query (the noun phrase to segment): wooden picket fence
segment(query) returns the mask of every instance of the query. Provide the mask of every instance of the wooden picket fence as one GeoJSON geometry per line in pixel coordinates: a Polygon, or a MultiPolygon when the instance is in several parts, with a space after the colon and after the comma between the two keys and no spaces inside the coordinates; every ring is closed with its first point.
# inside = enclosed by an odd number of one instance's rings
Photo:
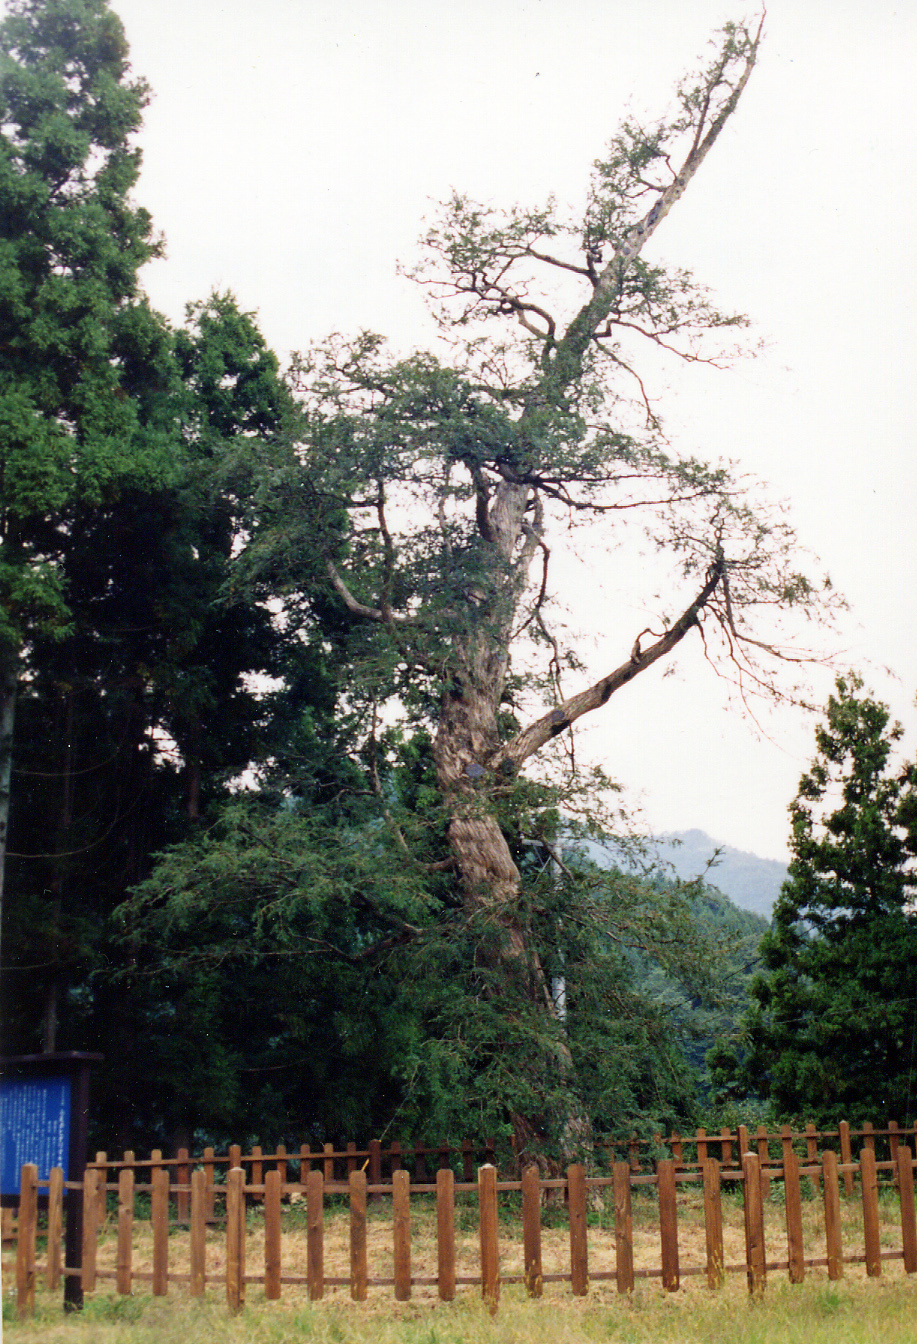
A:
{"type": "Polygon", "coordinates": [[[893,1120],[884,1128],[877,1128],[869,1121],[857,1130],[844,1121],[835,1129],[818,1130],[811,1122],[799,1131],[787,1125],[771,1131],[761,1124],[753,1134],[744,1124],[734,1129],[724,1128],[713,1134],[700,1127],[694,1135],[657,1134],[652,1137],[599,1138],[594,1145],[596,1155],[603,1154],[608,1161],[625,1154],[633,1171],[640,1171],[648,1162],[651,1166],[660,1157],[672,1157],[678,1171],[701,1170],[708,1157],[717,1156],[724,1167],[740,1165],[747,1151],[757,1152],[766,1184],[772,1167],[780,1164],[787,1151],[801,1150],[803,1158],[810,1166],[819,1164],[824,1151],[835,1150],[844,1169],[845,1189],[848,1196],[853,1192],[853,1148],[866,1147],[876,1152],[880,1147],[893,1167],[901,1143],[917,1144],[917,1126],[903,1128],[893,1120]]]}
{"type": "MultiPolygon", "coordinates": [[[[224,1183],[229,1169],[244,1167],[249,1187],[259,1188],[265,1168],[275,1165],[285,1183],[289,1172],[297,1172],[303,1194],[308,1172],[321,1169],[326,1183],[348,1179],[352,1172],[365,1169],[370,1186],[391,1182],[396,1171],[407,1170],[415,1184],[435,1183],[437,1170],[452,1168],[463,1182],[471,1184],[480,1165],[510,1166],[518,1175],[519,1166],[511,1143],[502,1148],[495,1137],[480,1141],[466,1139],[457,1144],[370,1140],[366,1146],[325,1144],[315,1147],[305,1144],[289,1151],[284,1144],[266,1154],[258,1144],[247,1154],[236,1144],[222,1154],[207,1146],[199,1157],[192,1157],[187,1148],[179,1148],[173,1157],[164,1157],[162,1150],[154,1150],[148,1159],[138,1160],[133,1152],[126,1152],[121,1159],[111,1159],[101,1150],[90,1165],[117,1182],[117,1173],[125,1167],[138,1170],[167,1167],[177,1191],[178,1221],[187,1221],[191,1167],[202,1167],[209,1186],[224,1183]]],[[[884,1129],[867,1122],[859,1130],[842,1121],[837,1129],[819,1130],[811,1123],[798,1130],[786,1125],[775,1131],[760,1125],[754,1133],[745,1125],[712,1133],[700,1127],[694,1135],[602,1136],[593,1140],[591,1165],[608,1173],[616,1161],[626,1160],[634,1173],[654,1169],[659,1159],[672,1158],[677,1171],[701,1171],[708,1157],[716,1157],[724,1168],[739,1167],[746,1152],[757,1152],[767,1181],[769,1171],[792,1148],[810,1165],[819,1164],[823,1151],[834,1148],[843,1166],[851,1168],[854,1148],[866,1147],[884,1153],[893,1164],[900,1144],[917,1145],[917,1125],[905,1129],[892,1120],[884,1129]]],[[[853,1178],[849,1171],[845,1177],[846,1194],[852,1194],[853,1178]]]]}
{"type": "Polygon", "coordinates": [[[242,1310],[248,1283],[262,1284],[266,1300],[280,1299],[284,1286],[305,1288],[311,1301],[320,1300],[328,1288],[347,1288],[354,1301],[365,1301],[369,1288],[393,1288],[396,1301],[408,1301],[414,1288],[434,1288],[440,1301],[453,1300],[459,1287],[477,1286],[490,1312],[496,1312],[502,1283],[523,1283],[529,1295],[540,1298],[545,1282],[568,1282],[575,1296],[587,1294],[591,1282],[613,1280],[619,1293],[632,1292],[637,1278],[660,1278],[663,1289],[675,1292],[686,1274],[704,1274],[711,1289],[721,1286],[727,1273],[745,1272],[750,1292],[761,1295],[769,1272],[786,1270],[792,1283],[800,1283],[809,1267],[826,1267],[829,1279],[841,1278],[845,1264],[864,1264],[868,1277],[880,1276],[883,1259],[902,1259],[907,1274],[917,1272],[913,1152],[897,1132],[894,1158],[877,1158],[873,1131],[856,1161],[839,1160],[834,1148],[825,1149],[819,1162],[799,1158],[788,1133],[779,1158],[763,1161],[747,1142],[731,1166],[709,1155],[679,1167],[674,1157],[657,1159],[654,1171],[635,1171],[629,1161],[614,1161],[607,1175],[589,1175],[582,1164],[571,1165],[563,1178],[547,1180],[531,1165],[518,1180],[502,1180],[492,1163],[479,1168],[476,1181],[457,1180],[451,1167],[441,1166],[433,1181],[413,1182],[406,1167],[395,1168],[389,1181],[374,1183],[358,1165],[343,1179],[326,1179],[324,1152],[317,1170],[304,1165],[291,1181],[279,1155],[250,1155],[247,1166],[237,1161],[218,1182],[202,1160],[186,1176],[156,1155],[148,1162],[100,1162],[88,1166],[82,1183],[65,1182],[59,1169],[40,1183],[35,1165],[22,1169],[17,1255],[17,1304],[22,1316],[33,1313],[37,1275],[43,1273],[51,1290],[76,1275],[83,1292],[93,1292],[101,1278],[113,1279],[118,1294],[130,1294],[137,1283],[148,1282],[155,1297],[181,1283],[194,1298],[204,1294],[208,1284],[223,1283],[230,1312],[242,1310]],[[702,1191],[706,1254],[704,1266],[680,1264],[677,1188],[694,1183],[702,1191]],[[654,1187],[659,1233],[659,1262],[651,1268],[635,1268],[632,1192],[640,1186],[654,1187]],[[545,1273],[542,1264],[542,1210],[548,1190],[566,1203],[570,1254],[563,1269],[545,1273]],[[412,1273],[411,1202],[432,1197],[436,1205],[436,1275],[412,1273]],[[391,1200],[393,1275],[371,1275],[368,1260],[368,1199],[391,1200]],[[614,1269],[590,1267],[587,1214],[591,1201],[611,1194],[614,1204],[614,1269]],[[522,1273],[502,1274],[497,1200],[512,1191],[521,1202],[522,1273]],[[349,1273],[325,1272],[325,1213],[329,1197],[349,1205],[349,1273]],[[459,1273],[456,1252],[456,1195],[476,1195],[480,1255],[474,1273],[459,1273]],[[764,1213],[768,1181],[783,1182],[787,1258],[767,1260],[764,1213]],[[740,1263],[727,1264],[724,1253],[723,1192],[731,1187],[743,1191],[745,1256],[740,1263]],[[283,1202],[293,1196],[306,1199],[306,1264],[284,1262],[283,1202]],[[824,1208],[824,1256],[806,1256],[803,1240],[803,1179],[819,1190],[824,1208]],[[891,1178],[900,1198],[901,1248],[883,1251],[880,1246],[879,1177],[891,1178]],[[81,1265],[63,1263],[64,1189],[76,1192],[82,1217],[81,1265]],[[117,1248],[114,1268],[103,1268],[97,1258],[104,1197],[117,1190],[117,1248]],[[134,1264],[136,1197],[148,1194],[152,1237],[152,1268],[143,1270],[134,1264]],[[841,1179],[846,1193],[862,1204],[863,1251],[842,1246],[841,1179]],[[248,1252],[247,1204],[255,1200],[263,1208],[263,1262],[255,1272],[248,1252]],[[185,1206],[189,1230],[187,1260],[178,1268],[169,1235],[185,1206]],[[36,1255],[39,1195],[47,1199],[47,1260],[39,1267],[36,1255]],[[207,1270],[215,1247],[206,1230],[219,1225],[221,1271],[207,1270]]]}

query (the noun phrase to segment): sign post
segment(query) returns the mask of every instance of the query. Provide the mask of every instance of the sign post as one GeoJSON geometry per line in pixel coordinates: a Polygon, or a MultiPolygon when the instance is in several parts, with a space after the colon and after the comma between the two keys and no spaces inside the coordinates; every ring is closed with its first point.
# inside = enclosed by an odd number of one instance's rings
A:
{"type": "MultiPolygon", "coordinates": [[[[52,1167],[63,1168],[65,1182],[82,1182],[86,1165],[90,1067],[104,1058],[99,1054],[71,1052],[54,1054],[5,1057],[0,1060],[0,1203],[5,1207],[17,1205],[22,1165],[33,1162],[38,1168],[38,1180],[47,1182],[52,1167]]],[[[78,1271],[65,1274],[64,1299],[65,1310],[81,1309],[83,1301],[81,1269],[83,1204],[80,1190],[64,1186],[64,1206],[66,1221],[65,1248],[65,1269],[78,1271]]]]}

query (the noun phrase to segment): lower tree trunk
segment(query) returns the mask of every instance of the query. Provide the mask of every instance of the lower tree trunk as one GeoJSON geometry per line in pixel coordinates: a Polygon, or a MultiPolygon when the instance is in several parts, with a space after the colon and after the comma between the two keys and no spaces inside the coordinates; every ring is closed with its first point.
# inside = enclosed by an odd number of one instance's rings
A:
{"type": "Polygon", "coordinates": [[[172,1144],[172,1155],[176,1156],[181,1149],[186,1149],[189,1153],[192,1151],[193,1127],[187,1119],[174,1121],[172,1128],[171,1140],[172,1144]]]}
{"type": "Polygon", "coordinates": [[[201,755],[201,745],[202,731],[200,717],[195,715],[191,722],[186,741],[181,744],[185,760],[186,778],[186,807],[188,818],[196,823],[200,817],[200,805],[202,774],[201,755]]]}
{"type": "MultiPolygon", "coordinates": [[[[61,949],[61,930],[65,891],[65,875],[64,860],[60,859],[55,863],[56,871],[51,884],[51,898],[47,915],[48,925],[54,936],[54,949],[42,1020],[42,1053],[49,1054],[56,1052],[62,999],[61,989],[68,974],[57,959],[61,949]]],[[[55,715],[55,725],[63,744],[61,763],[61,789],[58,825],[55,840],[55,848],[60,855],[64,855],[72,848],[74,735],[75,727],[74,697],[71,691],[65,689],[62,712],[55,715]]]]}
{"type": "Polygon", "coordinates": [[[18,678],[17,660],[12,656],[3,657],[0,650],[0,924],[2,919],[4,880],[12,785],[12,761],[18,678]]]}
{"type": "Polygon", "coordinates": [[[520,1166],[534,1160],[545,1169],[555,1170],[559,1162],[573,1161],[589,1143],[590,1122],[576,1096],[572,1056],[553,1002],[550,984],[523,912],[521,875],[488,796],[484,773],[478,765],[496,744],[496,721],[485,698],[450,699],[441,718],[433,750],[439,784],[450,815],[448,834],[452,857],[459,877],[465,909],[472,924],[488,931],[477,950],[478,965],[486,972],[489,1000],[505,1010],[507,1023],[524,1016],[528,1023],[542,1021],[528,1059],[519,1058],[520,1091],[530,1092],[543,1079],[543,1092],[566,1097],[563,1115],[552,1111],[548,1101],[541,1113],[508,1095],[506,1103],[520,1166]]]}
{"type": "Polygon", "coordinates": [[[57,979],[55,975],[48,981],[45,990],[41,1027],[41,1054],[54,1054],[57,1048],[58,1012],[58,1005],[59,995],[57,979]]]}

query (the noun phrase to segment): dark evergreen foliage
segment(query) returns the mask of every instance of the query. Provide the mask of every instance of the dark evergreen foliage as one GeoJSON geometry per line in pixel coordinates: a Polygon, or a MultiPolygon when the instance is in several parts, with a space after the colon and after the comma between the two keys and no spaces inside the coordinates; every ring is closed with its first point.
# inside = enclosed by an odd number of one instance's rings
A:
{"type": "Polygon", "coordinates": [[[0,447],[3,486],[0,633],[5,648],[15,651],[42,622],[60,626],[68,617],[66,582],[56,563],[67,543],[74,508],[104,504],[123,490],[161,481],[168,473],[174,377],[168,332],[138,291],[137,271],[158,249],[148,213],[130,203],[139,168],[139,152],[129,143],[141,120],[148,88],[128,78],[127,47],[121,25],[103,0],[17,0],[2,24],[0,82],[0,447]]]}
{"type": "MultiPolygon", "coordinates": [[[[289,430],[290,398],[254,324],[225,295],[197,308],[176,343],[181,357],[174,373],[170,483],[155,490],[124,489],[109,502],[74,507],[56,568],[66,584],[70,620],[66,632],[36,630],[22,660],[26,670],[19,696],[6,929],[7,1041],[19,1048],[93,1048],[107,1055],[99,1087],[105,1124],[127,1135],[138,1094],[156,1092],[157,1130],[179,1131],[189,1104],[202,1090],[210,1096],[205,1113],[224,1112],[230,1095],[221,1022],[244,1020],[200,983],[190,987],[112,973],[138,961],[137,945],[124,945],[110,918],[130,888],[148,874],[155,853],[189,833],[240,774],[270,753],[283,718],[250,681],[257,674],[294,680],[315,660],[307,646],[284,635],[265,603],[227,591],[233,550],[250,493],[252,461],[270,450],[270,435],[289,430]],[[206,365],[219,393],[218,413],[208,384],[196,371],[206,365]],[[202,1062],[192,1082],[181,1063],[189,1053],[202,1062]],[[145,1040],[142,1068],[138,1072],[135,1042],[145,1040]]],[[[299,688],[300,713],[309,699],[299,688]]]]}
{"type": "Polygon", "coordinates": [[[741,1052],[720,1046],[713,1059],[720,1087],[733,1090],[747,1088],[770,1099],[780,1117],[802,1117],[825,1125],[876,1118],[912,1122],[917,1089],[917,916],[914,912],[917,846],[917,770],[893,760],[901,726],[891,724],[888,708],[863,692],[860,680],[841,677],[828,703],[826,721],[816,732],[817,755],[791,808],[793,856],[770,930],[761,943],[762,973],[751,986],[755,1005],[745,1021],[741,1052]]]}
{"type": "Polygon", "coordinates": [[[111,913],[150,868],[152,853],[181,838],[228,782],[268,750],[268,702],[251,689],[248,677],[304,664],[261,600],[224,593],[232,553],[250,493],[252,462],[281,431],[288,441],[293,400],[255,325],[226,295],[196,306],[178,335],[150,308],[137,283],[140,266],[159,251],[148,213],[130,199],[141,161],[132,141],[148,96],[144,82],[131,79],[124,30],[103,0],[19,0],[0,26],[0,690],[0,863],[12,798],[5,880],[3,981],[5,1050],[100,1048],[107,1058],[98,1086],[110,1133],[127,1129],[132,1111],[148,1107],[151,1094],[169,1132],[171,1076],[181,1072],[171,1055],[188,1055],[175,1028],[184,1015],[193,1038],[202,999],[168,1004],[142,980],[112,979],[126,952],[112,941],[111,913]]]}

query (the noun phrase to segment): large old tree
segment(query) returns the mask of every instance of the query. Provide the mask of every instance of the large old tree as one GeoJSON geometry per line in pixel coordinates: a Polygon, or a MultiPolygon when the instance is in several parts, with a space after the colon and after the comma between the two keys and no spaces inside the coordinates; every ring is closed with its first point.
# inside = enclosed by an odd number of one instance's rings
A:
{"type": "MultiPolygon", "coordinates": [[[[721,314],[689,274],[647,259],[651,244],[734,114],[755,64],[762,29],[728,26],[711,62],[679,88],[675,114],[648,129],[627,122],[594,170],[585,217],[568,221],[554,207],[497,213],[456,194],[425,238],[425,258],[413,278],[428,288],[450,355],[391,360],[376,336],[331,342],[299,363],[299,387],[310,426],[294,465],[272,477],[248,556],[254,571],[286,581],[291,618],[296,596],[335,604],[352,626],[349,706],[363,724],[362,762],[407,867],[448,874],[473,938],[481,996],[510,1029],[514,1021],[543,1022],[543,1041],[528,1033],[532,1073],[569,1078],[570,1057],[519,872],[526,841],[551,842],[566,824],[539,812],[525,766],[690,638],[701,640],[711,661],[722,660],[743,687],[772,688],[784,653],[777,618],[789,608],[817,601],[812,586],[793,566],[793,538],[785,524],[746,502],[724,469],[673,456],[663,445],[647,402],[644,428],[635,432],[629,390],[643,391],[630,346],[639,338],[694,359],[744,319],[721,314]],[[577,665],[548,622],[550,529],[591,518],[617,546],[622,530],[640,519],[671,564],[668,611],[653,629],[608,630],[610,668],[599,680],[569,695],[561,689],[560,667],[577,665]],[[395,723],[417,742],[428,736],[433,757],[421,807],[405,806],[388,773],[395,723]],[[545,674],[525,679],[521,654],[532,647],[544,651],[545,674]]],[[[583,1127],[571,1086],[566,1103],[509,1107],[520,1146],[552,1128],[562,1147],[583,1127]]],[[[418,932],[404,921],[401,937],[418,932]]]]}

